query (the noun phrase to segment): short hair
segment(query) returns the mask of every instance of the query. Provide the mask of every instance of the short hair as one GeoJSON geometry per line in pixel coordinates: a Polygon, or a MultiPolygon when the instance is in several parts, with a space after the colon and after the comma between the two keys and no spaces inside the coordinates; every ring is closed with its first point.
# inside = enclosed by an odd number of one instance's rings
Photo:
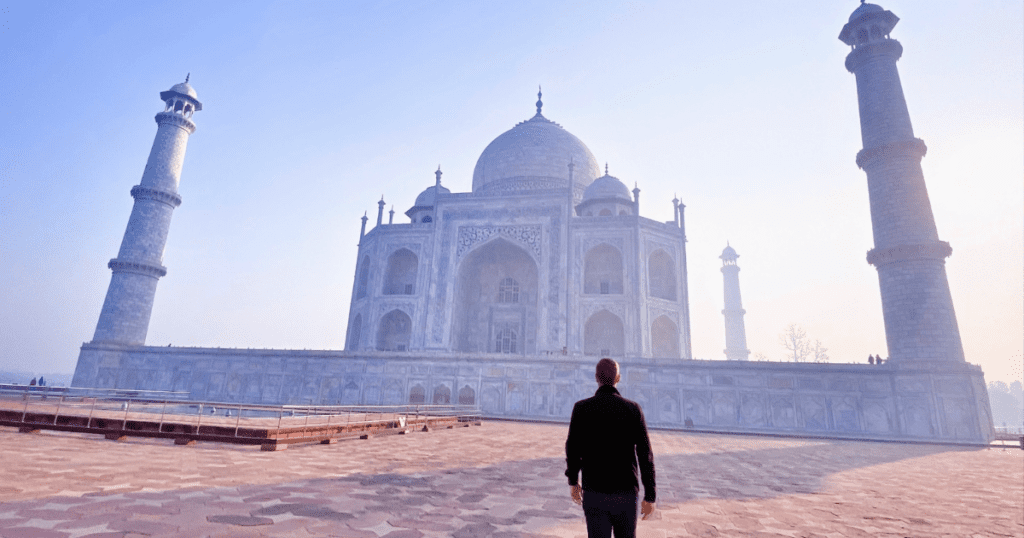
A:
{"type": "Polygon", "coordinates": [[[609,358],[603,358],[597,363],[596,370],[596,375],[598,382],[602,385],[614,385],[619,374],[619,366],[616,361],[609,358]]]}

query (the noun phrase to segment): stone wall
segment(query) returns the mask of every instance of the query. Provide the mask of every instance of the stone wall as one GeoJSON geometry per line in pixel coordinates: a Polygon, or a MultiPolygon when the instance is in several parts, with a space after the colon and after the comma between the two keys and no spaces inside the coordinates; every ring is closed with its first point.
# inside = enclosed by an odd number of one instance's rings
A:
{"type": "MultiPolygon", "coordinates": [[[[193,400],[277,404],[404,404],[422,394],[424,403],[471,403],[480,407],[485,416],[567,422],[575,401],[591,396],[596,388],[593,373],[595,357],[480,355],[154,347],[84,344],[72,384],[77,387],[189,391],[193,400]]],[[[620,392],[643,405],[649,426],[684,429],[689,421],[696,430],[884,440],[935,441],[968,444],[988,443],[994,434],[982,371],[976,365],[912,367],[870,365],[623,359],[620,392]]]]}

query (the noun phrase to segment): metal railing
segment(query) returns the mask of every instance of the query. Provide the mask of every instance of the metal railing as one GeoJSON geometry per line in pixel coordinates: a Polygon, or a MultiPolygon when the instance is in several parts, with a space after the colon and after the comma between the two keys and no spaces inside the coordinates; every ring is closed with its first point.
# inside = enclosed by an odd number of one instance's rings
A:
{"type": "Polygon", "coordinates": [[[369,406],[365,405],[270,405],[186,400],[187,393],[152,391],[126,391],[99,389],[69,389],[0,385],[0,425],[20,427],[23,432],[41,429],[102,433],[109,437],[136,436],[249,443],[282,443],[305,442],[372,433],[404,433],[414,428],[428,429],[437,425],[464,425],[480,423],[480,411],[475,406],[414,404],[369,406]]]}

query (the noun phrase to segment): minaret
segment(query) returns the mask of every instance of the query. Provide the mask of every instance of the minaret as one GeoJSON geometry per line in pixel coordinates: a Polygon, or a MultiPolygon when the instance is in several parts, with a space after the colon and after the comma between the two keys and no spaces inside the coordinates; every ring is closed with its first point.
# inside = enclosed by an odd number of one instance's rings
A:
{"type": "Polygon", "coordinates": [[[948,243],[939,240],[920,162],[926,151],[925,143],[914,135],[896,64],[903,52],[901,44],[888,36],[900,18],[876,5],[863,3],[853,13],[838,38],[853,48],[844,62],[847,69],[856,76],[863,147],[855,160],[867,176],[875,248],[868,252],[867,259],[878,271],[888,351],[893,365],[943,362],[964,363],[964,354],[943,261],[953,251],[948,243]]]}
{"type": "Polygon", "coordinates": [[[728,360],[748,360],[750,352],[747,348],[745,333],[744,318],[745,311],[742,307],[738,276],[740,269],[737,264],[738,254],[727,242],[727,246],[720,257],[723,261],[722,271],[724,280],[724,309],[722,310],[725,320],[726,346],[724,352],[728,360]]]}
{"type": "Polygon", "coordinates": [[[166,272],[162,259],[173,210],[182,203],[177,191],[187,143],[196,126],[191,119],[194,112],[203,109],[186,76],[186,82],[174,85],[170,90],[159,93],[166,109],[155,116],[158,129],[140,184],[130,190],[135,202],[117,257],[107,263],[113,274],[92,342],[112,342],[136,345],[144,345],[158,281],[166,272]]]}

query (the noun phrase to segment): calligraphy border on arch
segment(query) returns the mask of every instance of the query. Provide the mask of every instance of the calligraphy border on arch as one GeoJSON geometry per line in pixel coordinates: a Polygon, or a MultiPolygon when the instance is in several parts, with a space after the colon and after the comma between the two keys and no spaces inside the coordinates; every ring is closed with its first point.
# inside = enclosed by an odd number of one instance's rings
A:
{"type": "Polygon", "coordinates": [[[532,251],[538,260],[541,258],[542,246],[541,247],[543,227],[539,225],[511,225],[489,226],[458,226],[456,260],[460,259],[475,245],[497,236],[517,242],[526,246],[532,251]]]}

